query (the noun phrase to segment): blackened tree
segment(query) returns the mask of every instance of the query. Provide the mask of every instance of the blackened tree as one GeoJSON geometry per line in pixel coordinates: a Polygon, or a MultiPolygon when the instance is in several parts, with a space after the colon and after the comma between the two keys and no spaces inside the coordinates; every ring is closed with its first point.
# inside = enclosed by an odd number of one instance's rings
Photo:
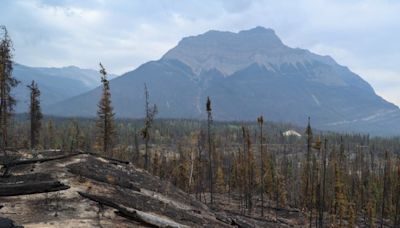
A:
{"type": "Polygon", "coordinates": [[[29,110],[30,124],[30,136],[31,148],[33,149],[37,147],[39,139],[39,135],[41,127],[41,121],[43,116],[41,112],[40,101],[40,91],[36,82],[32,81],[30,85],[27,86],[30,92],[30,106],[29,110]]]}
{"type": "Polygon", "coordinates": [[[149,165],[149,151],[150,133],[151,129],[155,116],[158,112],[157,106],[154,104],[151,108],[149,101],[149,94],[146,83],[145,86],[145,113],[144,126],[141,131],[141,133],[142,137],[145,142],[145,156],[144,169],[148,171],[149,165]]]}

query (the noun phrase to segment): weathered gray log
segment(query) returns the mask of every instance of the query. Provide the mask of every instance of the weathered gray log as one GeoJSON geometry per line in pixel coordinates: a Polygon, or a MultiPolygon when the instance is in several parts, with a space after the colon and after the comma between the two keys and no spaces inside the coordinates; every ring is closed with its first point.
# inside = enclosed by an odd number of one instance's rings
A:
{"type": "Polygon", "coordinates": [[[81,192],[77,192],[83,197],[89,199],[102,205],[108,206],[118,210],[117,214],[126,218],[130,219],[149,225],[157,227],[170,227],[183,228],[188,226],[178,223],[170,219],[154,215],[130,208],[119,204],[114,202],[110,199],[106,197],[90,194],[81,192]]]}
{"type": "Polygon", "coordinates": [[[70,187],[61,183],[62,182],[56,181],[43,181],[39,182],[22,183],[10,184],[0,184],[0,196],[12,196],[23,195],[40,193],[51,192],[69,189],[70,187]]]}

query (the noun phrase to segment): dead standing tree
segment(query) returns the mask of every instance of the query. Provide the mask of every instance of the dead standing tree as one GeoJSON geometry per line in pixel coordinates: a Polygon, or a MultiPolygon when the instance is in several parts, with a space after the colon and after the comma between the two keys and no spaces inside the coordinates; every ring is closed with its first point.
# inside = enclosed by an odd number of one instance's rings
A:
{"type": "Polygon", "coordinates": [[[312,224],[312,219],[313,199],[313,189],[312,184],[313,186],[312,173],[313,171],[311,165],[311,157],[312,141],[313,135],[311,126],[310,121],[310,116],[308,119],[308,124],[306,129],[307,141],[306,165],[305,175],[306,175],[305,191],[304,202],[307,207],[310,214],[309,217],[309,224],[310,228],[311,228],[312,224]]]}
{"type": "MultiPolygon", "coordinates": [[[[196,198],[202,201],[202,194],[204,194],[204,174],[207,172],[204,172],[204,160],[205,141],[206,139],[205,134],[203,130],[200,130],[199,134],[198,134],[196,146],[197,146],[197,159],[195,168],[196,170],[196,198]]],[[[205,197],[203,195],[203,197],[205,201],[205,197]]]]}
{"type": "Polygon", "coordinates": [[[397,168],[397,178],[396,193],[395,210],[394,227],[400,227],[400,156],[398,157],[397,168]]]}
{"type": "Polygon", "coordinates": [[[264,159],[263,144],[264,140],[263,135],[263,125],[264,121],[263,116],[261,116],[257,118],[257,121],[259,125],[260,131],[260,150],[261,168],[260,176],[261,180],[260,182],[261,184],[261,215],[263,218],[264,214],[264,184],[265,186],[264,179],[264,175],[265,177],[264,170],[264,159]]]}
{"type": "Polygon", "coordinates": [[[326,138],[324,140],[324,146],[322,158],[322,166],[323,164],[322,171],[323,169],[322,178],[322,199],[319,200],[320,203],[319,208],[319,216],[318,214],[319,220],[319,227],[324,227],[324,213],[325,209],[326,187],[326,178],[327,160],[326,162],[327,156],[327,144],[328,142],[326,138]]]}
{"type": "Polygon", "coordinates": [[[244,204],[248,214],[250,214],[252,209],[253,204],[252,195],[254,187],[255,168],[255,162],[253,154],[250,133],[248,127],[242,126],[242,147],[243,145],[242,154],[242,158],[239,160],[243,160],[240,165],[242,174],[241,185],[243,186],[244,204]]]}
{"type": "Polygon", "coordinates": [[[148,171],[149,163],[149,149],[150,133],[151,129],[155,116],[158,112],[157,106],[155,104],[151,107],[150,108],[149,99],[149,94],[146,83],[144,86],[145,90],[145,113],[146,115],[144,121],[144,126],[141,130],[141,136],[145,143],[145,154],[144,169],[148,171]]]}
{"type": "Polygon", "coordinates": [[[207,97],[206,107],[207,115],[207,129],[208,135],[207,133],[208,145],[208,150],[209,170],[209,183],[210,199],[210,203],[213,204],[213,169],[212,146],[212,124],[213,120],[212,115],[211,101],[209,97],[207,97]]]}

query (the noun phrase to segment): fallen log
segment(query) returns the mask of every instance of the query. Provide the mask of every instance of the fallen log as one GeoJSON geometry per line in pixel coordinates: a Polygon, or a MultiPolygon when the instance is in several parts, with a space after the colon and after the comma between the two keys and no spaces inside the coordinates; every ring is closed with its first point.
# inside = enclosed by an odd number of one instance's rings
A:
{"type": "Polygon", "coordinates": [[[283,218],[277,218],[277,221],[282,224],[289,225],[287,226],[292,226],[293,225],[290,221],[290,220],[283,218]]]}
{"type": "Polygon", "coordinates": [[[225,214],[227,213],[221,212],[216,212],[215,215],[217,220],[221,221],[227,224],[231,225],[235,222],[230,217],[225,214]]]}
{"type": "Polygon", "coordinates": [[[80,153],[75,153],[62,155],[50,157],[44,158],[31,159],[21,160],[16,160],[8,162],[9,163],[1,164],[5,167],[9,168],[14,166],[30,164],[39,163],[50,161],[63,159],[79,155],[84,154],[86,153],[84,153],[78,152],[80,153]]]}
{"type": "Polygon", "coordinates": [[[67,166],[67,170],[72,173],[89,179],[118,186],[132,190],[140,192],[141,191],[140,187],[141,185],[131,180],[135,177],[131,173],[122,171],[111,163],[105,162],[95,158],[89,157],[86,162],[82,162],[71,164],[67,166]]]}
{"type": "Polygon", "coordinates": [[[84,154],[79,152],[79,153],[68,154],[56,156],[45,158],[30,159],[22,160],[14,160],[0,165],[3,165],[2,170],[4,170],[2,176],[6,176],[10,175],[10,169],[13,167],[21,165],[25,165],[39,163],[50,161],[63,159],[79,155],[84,154]]]}
{"type": "Polygon", "coordinates": [[[17,175],[11,175],[4,177],[0,177],[0,184],[9,184],[22,183],[26,183],[31,182],[29,183],[35,182],[50,181],[54,181],[55,179],[51,177],[51,174],[49,173],[27,173],[29,174],[17,175]]]}
{"type": "Polygon", "coordinates": [[[121,160],[108,157],[102,156],[98,154],[89,152],[84,152],[80,151],[78,152],[61,155],[43,158],[32,159],[20,160],[15,160],[7,162],[2,162],[2,164],[0,164],[7,168],[20,165],[39,163],[50,161],[63,159],[75,156],[84,154],[91,155],[97,157],[102,158],[109,161],[114,162],[125,164],[130,164],[128,163],[130,162],[121,160]]]}
{"type": "Polygon", "coordinates": [[[121,176],[106,174],[108,175],[103,175],[103,173],[97,172],[91,169],[87,171],[88,167],[83,168],[78,165],[70,165],[72,166],[68,166],[68,171],[74,174],[90,179],[101,182],[119,186],[125,188],[135,191],[140,192],[141,190],[140,188],[130,181],[120,177],[121,176]]]}
{"type": "Polygon", "coordinates": [[[38,182],[23,183],[9,184],[0,184],[0,196],[12,196],[23,195],[40,193],[51,192],[69,189],[70,187],[61,183],[62,182],[56,181],[42,181],[38,182]]]}
{"type": "Polygon", "coordinates": [[[278,207],[268,206],[264,206],[264,208],[268,208],[272,210],[279,211],[283,211],[291,213],[300,213],[300,210],[295,208],[288,208],[278,207]]]}
{"type": "Polygon", "coordinates": [[[224,210],[225,214],[226,212],[228,216],[239,217],[241,217],[256,221],[263,222],[272,223],[276,223],[276,220],[268,219],[264,217],[255,217],[247,215],[233,211],[228,210],[224,210]]]}
{"type": "Polygon", "coordinates": [[[116,214],[126,218],[134,220],[145,224],[157,227],[174,227],[179,228],[190,227],[185,225],[184,225],[167,218],[162,218],[161,216],[155,215],[130,208],[123,205],[118,204],[114,202],[110,199],[103,196],[94,195],[81,192],[77,192],[83,197],[89,199],[102,205],[105,205],[113,208],[117,210],[116,214]]]}
{"type": "Polygon", "coordinates": [[[113,162],[113,164],[119,163],[128,165],[131,162],[127,161],[126,161],[118,159],[113,158],[100,155],[96,153],[88,152],[89,153],[85,153],[96,157],[102,158],[109,161],[109,162],[113,162]]]}
{"type": "Polygon", "coordinates": [[[233,218],[232,219],[231,217],[232,221],[231,225],[235,225],[240,228],[253,228],[256,226],[253,224],[249,223],[249,222],[237,217],[233,218]]]}
{"type": "Polygon", "coordinates": [[[83,161],[67,165],[67,170],[72,173],[86,178],[118,186],[136,191],[140,191],[144,189],[159,193],[164,195],[171,199],[172,198],[178,201],[185,201],[195,208],[204,210],[208,210],[205,205],[195,200],[195,199],[174,186],[169,182],[161,180],[157,177],[152,176],[147,172],[137,169],[132,166],[122,167],[115,166],[109,163],[90,156],[84,161],[83,161]]]}

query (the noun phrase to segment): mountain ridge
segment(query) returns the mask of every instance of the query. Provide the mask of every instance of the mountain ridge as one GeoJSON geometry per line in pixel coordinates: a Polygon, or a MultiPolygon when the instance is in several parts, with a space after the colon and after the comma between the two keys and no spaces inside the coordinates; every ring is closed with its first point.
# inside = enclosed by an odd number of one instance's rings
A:
{"type": "MultiPolygon", "coordinates": [[[[304,49],[289,47],[283,44],[272,29],[256,28],[235,33],[227,32],[210,31],[200,35],[184,38],[173,48],[158,60],[148,62],[110,82],[113,103],[117,116],[137,118],[142,117],[144,104],[143,89],[145,82],[150,90],[150,101],[158,105],[160,118],[205,118],[204,106],[206,97],[210,96],[213,102],[214,118],[220,120],[254,120],[258,115],[263,115],[270,120],[303,124],[310,115],[318,128],[332,130],[347,130],[381,132],[389,131],[382,127],[400,118],[400,109],[376,94],[374,90],[366,81],[346,67],[339,64],[329,56],[321,56],[304,49]]],[[[51,106],[46,109],[49,114],[73,116],[94,116],[101,89],[97,88],[86,93],[51,106]],[[69,107],[70,112],[66,113],[63,107],[69,107]]],[[[389,129],[393,135],[400,133],[389,129]]]]}
{"type": "MultiPolygon", "coordinates": [[[[276,62],[280,64],[284,62],[289,63],[297,60],[289,57],[306,56],[310,59],[316,58],[319,61],[332,65],[337,63],[329,56],[316,55],[305,49],[297,48],[291,48],[285,45],[275,33],[273,29],[267,29],[259,26],[252,29],[240,31],[236,33],[232,32],[220,32],[215,30],[211,30],[203,34],[195,36],[191,36],[184,38],[173,48],[163,55],[161,59],[177,59],[191,67],[194,72],[198,73],[202,70],[210,68],[204,66],[199,70],[197,65],[211,56],[213,58],[224,58],[225,62],[231,59],[236,60],[234,69],[225,69],[223,65],[221,69],[215,68],[226,74],[231,74],[238,70],[247,66],[251,63],[256,62],[267,66],[271,63],[276,62]],[[290,52],[291,56],[282,56],[282,52],[286,54],[290,52]],[[186,57],[191,58],[195,63],[188,61],[186,57]],[[206,49],[206,54],[199,49],[206,49]],[[237,56],[241,51],[244,56],[237,56]],[[192,49],[187,50],[188,46],[192,49]],[[228,52],[226,53],[219,53],[221,52],[228,52]]],[[[212,65],[210,67],[216,67],[212,65]]],[[[204,63],[209,64],[209,62],[204,63]]]]}
{"type": "Polygon", "coordinates": [[[25,112],[28,110],[29,100],[29,92],[27,87],[34,79],[38,85],[41,92],[41,101],[42,105],[50,105],[81,94],[95,88],[100,85],[99,74],[97,71],[89,69],[84,69],[74,66],[60,67],[34,67],[28,66],[18,63],[13,63],[13,76],[21,82],[13,91],[15,98],[16,96],[17,104],[15,109],[17,113],[25,112]]]}

